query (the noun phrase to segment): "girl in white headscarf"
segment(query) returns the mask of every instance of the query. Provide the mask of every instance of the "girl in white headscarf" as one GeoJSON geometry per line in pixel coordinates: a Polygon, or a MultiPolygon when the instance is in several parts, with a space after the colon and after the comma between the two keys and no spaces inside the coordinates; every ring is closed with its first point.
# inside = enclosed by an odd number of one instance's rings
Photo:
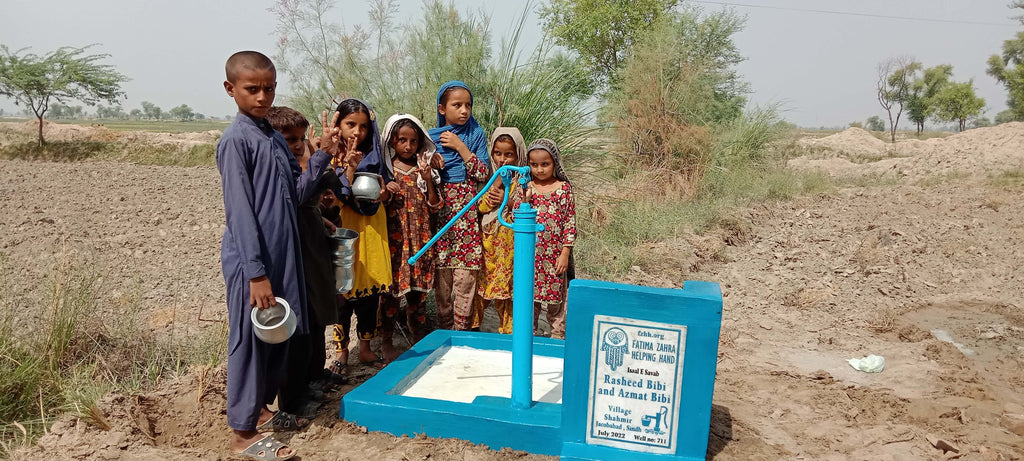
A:
{"type": "MultiPolygon", "coordinates": [[[[492,301],[499,317],[498,333],[512,334],[512,313],[511,290],[513,254],[513,231],[497,222],[499,211],[506,222],[511,222],[511,206],[520,192],[517,175],[510,184],[504,184],[497,179],[491,190],[479,203],[479,209],[481,216],[484,268],[479,273],[476,294],[474,298],[472,327],[476,328],[480,326],[486,306],[492,301]],[[499,210],[504,195],[512,193],[506,209],[499,210]]],[[[493,133],[489,145],[491,170],[495,171],[504,165],[523,166],[526,162],[526,147],[525,142],[519,130],[513,127],[497,127],[493,133]]]]}
{"type": "Polygon", "coordinates": [[[387,185],[390,195],[385,203],[393,282],[391,291],[383,296],[382,311],[382,350],[386,361],[390,362],[398,356],[392,339],[402,298],[407,302],[406,314],[407,324],[414,339],[420,339],[425,333],[426,312],[424,302],[427,293],[434,288],[435,256],[433,250],[428,250],[415,265],[410,265],[407,260],[417,253],[431,238],[431,217],[440,209],[442,201],[433,176],[438,175],[431,165],[431,159],[440,165],[441,158],[435,152],[436,148],[421,121],[409,114],[396,114],[388,119],[381,134],[381,143],[384,155],[393,167],[394,181],[387,185]]]}

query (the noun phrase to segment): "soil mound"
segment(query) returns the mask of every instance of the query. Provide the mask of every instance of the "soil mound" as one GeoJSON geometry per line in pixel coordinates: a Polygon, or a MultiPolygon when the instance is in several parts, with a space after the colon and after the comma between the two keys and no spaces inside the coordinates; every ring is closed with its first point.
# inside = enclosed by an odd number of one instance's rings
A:
{"type": "Polygon", "coordinates": [[[865,176],[891,176],[916,180],[934,176],[955,175],[989,175],[1024,167],[1024,122],[1012,122],[993,127],[977,128],[944,138],[934,138],[926,140],[906,140],[891,144],[881,141],[862,129],[854,128],[820,139],[807,139],[799,141],[801,145],[813,149],[809,154],[789,161],[789,166],[798,169],[814,169],[823,170],[834,176],[846,177],[865,176]]]}
{"type": "Polygon", "coordinates": [[[824,151],[833,155],[860,156],[877,156],[882,155],[889,149],[889,145],[876,137],[869,132],[861,128],[851,127],[841,132],[821,138],[815,139],[808,138],[800,140],[800,145],[824,151]]]}

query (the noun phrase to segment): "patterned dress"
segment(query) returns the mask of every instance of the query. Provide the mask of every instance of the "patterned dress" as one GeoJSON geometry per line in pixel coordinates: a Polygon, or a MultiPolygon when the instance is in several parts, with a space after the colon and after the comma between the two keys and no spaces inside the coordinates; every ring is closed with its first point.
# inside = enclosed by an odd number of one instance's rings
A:
{"type": "Polygon", "coordinates": [[[564,246],[572,246],[576,238],[576,215],[572,188],[569,182],[564,182],[560,188],[545,194],[538,192],[531,183],[532,195],[530,203],[538,211],[537,223],[545,226],[544,230],[537,235],[537,246],[535,262],[535,302],[550,303],[562,302],[565,291],[565,274],[556,275],[555,270],[556,262],[564,246]]]}
{"type": "Polygon", "coordinates": [[[427,292],[434,288],[434,258],[433,249],[428,249],[413,267],[408,264],[408,259],[417,253],[432,236],[431,221],[431,213],[437,210],[428,208],[427,197],[416,185],[416,179],[420,173],[418,167],[414,167],[407,171],[402,171],[396,164],[395,169],[395,181],[402,190],[392,196],[391,202],[386,205],[387,213],[387,223],[394,283],[391,294],[396,297],[415,291],[427,292]]]}
{"type": "MultiPolygon", "coordinates": [[[[513,248],[514,232],[510,229],[500,224],[497,219],[482,227],[482,244],[484,252],[484,270],[480,271],[477,288],[478,294],[486,300],[507,299],[511,298],[511,292],[514,246],[513,248]]],[[[516,192],[522,188],[514,187],[511,188],[513,196],[510,200],[506,210],[502,217],[508,222],[512,222],[511,204],[516,203],[516,192]]],[[[479,208],[481,213],[490,212],[494,207],[490,206],[485,198],[480,201],[479,208]]]]}
{"type": "MultiPolygon", "coordinates": [[[[483,265],[482,236],[476,207],[471,207],[436,244],[437,254],[437,268],[479,270],[483,265]]],[[[466,181],[457,183],[446,183],[442,184],[443,206],[439,214],[438,224],[442,226],[450,220],[464,207],[468,204],[477,192],[476,185],[488,180],[488,170],[485,164],[475,157],[471,157],[466,163],[467,175],[466,181]]]]}

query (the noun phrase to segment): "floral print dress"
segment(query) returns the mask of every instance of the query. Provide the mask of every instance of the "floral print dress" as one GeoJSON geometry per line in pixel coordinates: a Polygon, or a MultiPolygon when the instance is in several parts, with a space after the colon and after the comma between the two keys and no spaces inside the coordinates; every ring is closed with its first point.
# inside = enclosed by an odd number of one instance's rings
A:
{"type": "Polygon", "coordinates": [[[538,192],[531,182],[532,196],[530,203],[538,212],[537,223],[546,226],[537,236],[535,267],[535,302],[550,303],[558,303],[562,301],[565,293],[565,274],[556,275],[555,270],[556,262],[564,246],[572,246],[576,238],[576,215],[572,187],[566,180],[559,188],[545,194],[538,192]]]}
{"type": "MultiPolygon", "coordinates": [[[[437,241],[437,268],[480,270],[483,265],[483,252],[481,231],[476,207],[472,207],[437,241]]],[[[472,157],[466,162],[467,180],[457,183],[446,183],[442,184],[443,205],[440,211],[438,223],[441,227],[450,220],[464,207],[469,204],[477,192],[476,185],[484,183],[488,178],[488,167],[476,157],[472,157]]]]}
{"type": "Polygon", "coordinates": [[[416,180],[419,175],[419,167],[413,167],[407,171],[402,171],[396,164],[395,169],[395,182],[400,186],[400,192],[393,195],[391,201],[386,205],[388,232],[393,273],[393,283],[392,296],[398,297],[413,291],[427,292],[434,288],[434,258],[433,249],[428,249],[415,265],[410,265],[407,260],[416,254],[432,236],[431,221],[431,214],[438,210],[430,208],[425,194],[417,187],[416,180]]]}

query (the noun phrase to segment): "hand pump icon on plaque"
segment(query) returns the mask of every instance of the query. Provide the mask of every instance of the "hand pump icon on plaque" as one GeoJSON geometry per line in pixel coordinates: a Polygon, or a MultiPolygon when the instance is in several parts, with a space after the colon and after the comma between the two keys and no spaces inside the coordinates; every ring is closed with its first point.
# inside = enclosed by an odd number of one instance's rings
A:
{"type": "Polygon", "coordinates": [[[661,406],[660,411],[654,415],[644,415],[641,420],[642,425],[648,428],[653,420],[654,424],[653,433],[660,434],[664,433],[661,429],[662,423],[667,431],[670,427],[668,415],[668,408],[665,406],[661,406]]]}

